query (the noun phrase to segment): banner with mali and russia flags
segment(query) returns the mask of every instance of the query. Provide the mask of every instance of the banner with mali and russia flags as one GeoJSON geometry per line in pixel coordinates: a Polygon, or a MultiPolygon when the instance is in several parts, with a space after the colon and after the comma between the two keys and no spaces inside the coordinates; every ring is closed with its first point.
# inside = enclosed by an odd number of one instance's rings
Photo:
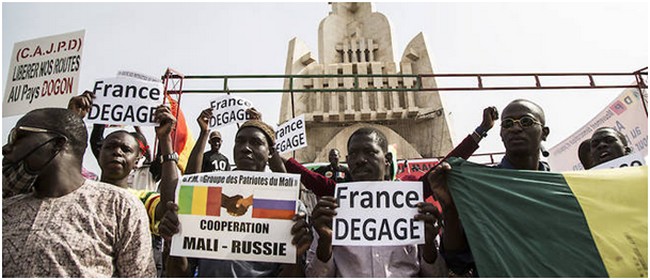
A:
{"type": "Polygon", "coordinates": [[[448,160],[452,167],[447,180],[453,199],[456,204],[480,277],[648,277],[648,215],[647,166],[602,170],[575,171],[559,173],[535,171],[511,170],[488,167],[455,158],[448,160]]]}
{"type": "Polygon", "coordinates": [[[292,238],[291,229],[294,223],[292,219],[297,211],[307,212],[305,208],[299,201],[300,174],[240,171],[221,171],[184,175],[180,178],[176,191],[176,202],[178,206],[178,217],[180,224],[180,232],[172,237],[170,255],[225,260],[238,260],[283,263],[295,263],[297,250],[291,242],[292,238]]]}

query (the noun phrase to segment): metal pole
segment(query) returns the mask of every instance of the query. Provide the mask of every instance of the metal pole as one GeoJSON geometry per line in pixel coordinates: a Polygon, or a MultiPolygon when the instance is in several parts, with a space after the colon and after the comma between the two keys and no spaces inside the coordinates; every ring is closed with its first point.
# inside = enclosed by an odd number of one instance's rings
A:
{"type": "Polygon", "coordinates": [[[639,94],[641,99],[646,116],[648,116],[648,113],[647,106],[645,98],[643,94],[644,82],[640,71],[634,73],[637,85],[638,91],[639,89],[639,94]]]}
{"type": "MultiPolygon", "coordinates": [[[[295,118],[295,111],[294,100],[293,81],[293,76],[290,76],[289,78],[290,80],[289,87],[291,98],[292,117],[293,118],[295,118]]],[[[295,160],[295,151],[296,150],[292,151],[292,156],[295,160]]]]}

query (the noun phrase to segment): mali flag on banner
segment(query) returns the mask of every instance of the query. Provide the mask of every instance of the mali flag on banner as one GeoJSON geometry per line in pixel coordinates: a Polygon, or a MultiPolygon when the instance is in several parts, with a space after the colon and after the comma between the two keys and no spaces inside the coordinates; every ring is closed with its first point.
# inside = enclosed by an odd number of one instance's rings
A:
{"type": "Polygon", "coordinates": [[[186,165],[194,145],[195,145],[195,141],[185,119],[183,112],[178,107],[178,102],[172,98],[168,95],[165,96],[170,104],[172,114],[176,117],[177,121],[175,130],[172,134],[173,136],[175,132],[174,145],[174,151],[179,155],[178,166],[182,173],[184,173],[186,165]]]}
{"type": "Polygon", "coordinates": [[[559,173],[498,169],[483,166],[455,158],[448,162],[453,166],[448,178],[448,184],[457,207],[480,277],[648,277],[648,241],[647,166],[559,173]]]}
{"type": "Polygon", "coordinates": [[[181,186],[179,193],[178,207],[179,206],[178,214],[183,214],[207,216],[220,216],[221,204],[221,197],[222,187],[192,186],[181,186]]]}
{"type": "Polygon", "coordinates": [[[280,219],[286,219],[291,220],[295,214],[296,201],[288,200],[265,199],[261,199],[253,198],[253,210],[252,217],[255,218],[280,219]]]}

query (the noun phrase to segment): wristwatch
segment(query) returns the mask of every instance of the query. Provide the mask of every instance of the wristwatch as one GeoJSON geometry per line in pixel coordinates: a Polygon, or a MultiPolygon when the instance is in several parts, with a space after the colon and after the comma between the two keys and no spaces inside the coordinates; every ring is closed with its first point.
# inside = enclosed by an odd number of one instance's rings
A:
{"type": "Polygon", "coordinates": [[[175,152],[173,152],[173,153],[161,156],[161,163],[163,163],[167,161],[174,161],[178,163],[179,157],[179,155],[175,152]]]}
{"type": "Polygon", "coordinates": [[[480,138],[483,138],[487,137],[487,131],[484,131],[481,126],[478,126],[474,131],[480,138]]]}

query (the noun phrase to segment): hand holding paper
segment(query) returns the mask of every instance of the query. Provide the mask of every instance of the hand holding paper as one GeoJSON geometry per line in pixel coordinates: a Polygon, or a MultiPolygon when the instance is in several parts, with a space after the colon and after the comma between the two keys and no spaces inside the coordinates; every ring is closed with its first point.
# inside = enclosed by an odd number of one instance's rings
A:
{"type": "Polygon", "coordinates": [[[90,110],[92,106],[93,100],[95,98],[94,94],[90,91],[85,91],[82,95],[76,96],[71,98],[68,104],[68,109],[76,113],[79,117],[83,118],[87,115],[90,110]]]}
{"type": "Polygon", "coordinates": [[[155,121],[160,125],[155,128],[158,139],[162,136],[169,135],[174,127],[176,123],[176,119],[171,112],[171,110],[168,106],[161,105],[156,108],[155,115],[155,121]]]}

